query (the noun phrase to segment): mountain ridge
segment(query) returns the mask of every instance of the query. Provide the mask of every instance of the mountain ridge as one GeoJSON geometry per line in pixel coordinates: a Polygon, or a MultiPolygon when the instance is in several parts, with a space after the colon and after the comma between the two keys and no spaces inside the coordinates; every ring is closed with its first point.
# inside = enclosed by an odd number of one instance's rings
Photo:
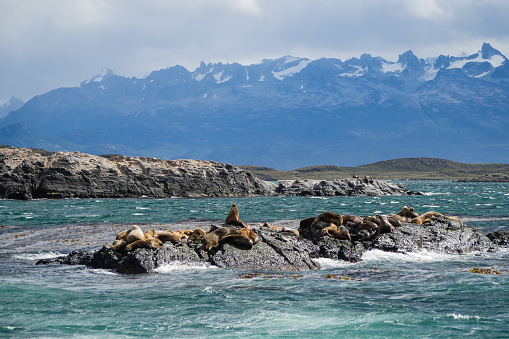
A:
{"type": "Polygon", "coordinates": [[[141,79],[118,76],[107,69],[76,87],[57,89],[35,97],[0,120],[0,129],[11,125],[22,124],[39,133],[40,138],[27,145],[25,136],[0,136],[0,142],[14,146],[50,148],[54,150],[78,150],[94,154],[111,153],[116,149],[129,156],[152,156],[164,159],[185,158],[204,159],[240,164],[249,163],[281,169],[297,168],[322,163],[354,165],[386,159],[417,156],[451,158],[464,162],[509,162],[509,63],[506,57],[486,42],[478,52],[466,57],[440,56],[429,60],[419,59],[410,51],[401,54],[397,63],[366,54],[343,61],[331,58],[313,60],[288,56],[251,65],[202,63],[192,72],[179,65],[156,71],[141,79]]]}

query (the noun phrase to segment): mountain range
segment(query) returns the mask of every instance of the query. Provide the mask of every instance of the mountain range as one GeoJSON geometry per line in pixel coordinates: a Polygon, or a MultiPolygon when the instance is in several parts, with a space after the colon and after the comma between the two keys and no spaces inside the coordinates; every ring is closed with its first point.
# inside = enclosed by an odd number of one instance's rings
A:
{"type": "Polygon", "coordinates": [[[466,163],[509,163],[509,63],[507,57],[485,42],[479,52],[460,57],[442,55],[424,60],[407,51],[395,62],[366,54],[343,61],[331,58],[313,60],[288,56],[251,65],[213,63],[203,63],[193,72],[179,65],[156,71],[142,79],[117,76],[109,69],[81,83],[79,87],[59,88],[33,98],[0,119],[0,143],[18,147],[33,147],[54,151],[77,150],[93,154],[115,153],[134,156],[151,156],[166,159],[186,158],[227,162],[237,165],[266,166],[281,170],[321,164],[353,166],[394,158],[409,157],[446,158],[466,163]]]}

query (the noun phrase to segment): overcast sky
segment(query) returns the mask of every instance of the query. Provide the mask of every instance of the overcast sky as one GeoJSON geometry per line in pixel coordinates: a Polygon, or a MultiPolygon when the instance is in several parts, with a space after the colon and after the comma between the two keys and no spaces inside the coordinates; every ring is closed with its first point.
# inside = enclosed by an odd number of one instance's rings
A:
{"type": "Polygon", "coordinates": [[[152,71],[180,64],[193,71],[201,62],[236,62],[246,65],[287,55],[312,58],[333,57],[344,60],[367,53],[397,62],[398,55],[410,49],[420,58],[433,57],[441,54],[457,56],[476,53],[485,41],[509,57],[509,0],[503,0],[243,0],[0,0],[0,100],[12,96],[25,100],[59,87],[75,86],[99,73],[103,68],[110,68],[118,75],[142,78],[152,71]]]}

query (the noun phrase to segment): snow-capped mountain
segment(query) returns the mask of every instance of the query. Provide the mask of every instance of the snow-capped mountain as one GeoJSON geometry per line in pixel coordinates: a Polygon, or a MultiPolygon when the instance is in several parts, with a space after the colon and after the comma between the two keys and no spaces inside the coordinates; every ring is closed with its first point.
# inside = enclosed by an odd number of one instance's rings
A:
{"type": "MultiPolygon", "coordinates": [[[[509,61],[498,51],[485,42],[479,52],[466,57],[440,56],[423,60],[407,50],[394,62],[367,54],[344,61],[333,58],[313,60],[288,56],[251,65],[202,63],[194,72],[178,66],[156,71],[141,79],[118,76],[108,69],[75,88],[60,88],[33,98],[22,107],[0,120],[0,129],[17,123],[61,141],[55,149],[62,149],[62,145],[91,153],[117,153],[155,156],[163,158],[195,158],[243,164],[261,165],[284,169],[316,164],[355,165],[400,157],[426,156],[447,158],[463,162],[509,162],[509,61]]],[[[0,142],[16,145],[16,139],[8,139],[0,142]]]]}

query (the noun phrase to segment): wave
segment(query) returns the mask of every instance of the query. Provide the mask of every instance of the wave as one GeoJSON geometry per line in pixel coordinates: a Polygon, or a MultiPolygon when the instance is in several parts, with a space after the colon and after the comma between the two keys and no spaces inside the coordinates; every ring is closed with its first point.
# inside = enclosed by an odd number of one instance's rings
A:
{"type": "Polygon", "coordinates": [[[321,265],[321,269],[329,269],[343,267],[351,266],[354,264],[353,263],[346,261],[342,260],[338,260],[326,258],[315,258],[312,260],[316,262],[321,265]]]}
{"type": "Polygon", "coordinates": [[[388,252],[376,249],[365,252],[361,257],[364,262],[381,262],[379,261],[388,262],[415,262],[419,263],[426,262],[434,262],[441,261],[450,260],[456,255],[450,254],[439,253],[423,250],[416,252],[388,252]]]}
{"type": "Polygon", "coordinates": [[[13,258],[17,259],[26,260],[35,260],[48,259],[60,257],[66,255],[64,254],[59,252],[51,251],[50,252],[36,253],[27,253],[17,254],[13,255],[13,258]]]}
{"type": "Polygon", "coordinates": [[[208,263],[192,263],[192,264],[175,261],[166,265],[161,266],[154,270],[158,273],[169,273],[185,271],[192,270],[200,270],[215,269],[219,267],[215,266],[214,266],[208,263]]]}

